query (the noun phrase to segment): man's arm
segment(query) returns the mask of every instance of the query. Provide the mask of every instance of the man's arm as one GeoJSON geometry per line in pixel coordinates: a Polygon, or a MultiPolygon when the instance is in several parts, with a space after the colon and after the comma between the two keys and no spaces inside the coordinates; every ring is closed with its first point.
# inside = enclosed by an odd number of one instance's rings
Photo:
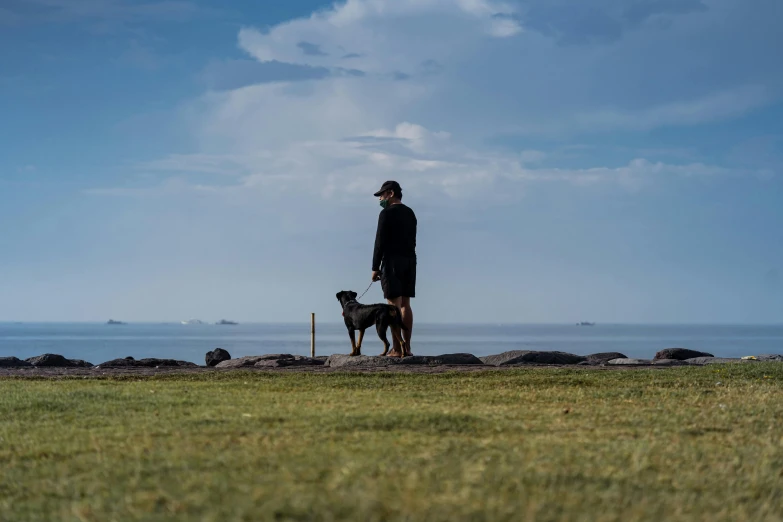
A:
{"type": "Polygon", "coordinates": [[[372,269],[374,272],[380,270],[380,266],[383,258],[384,250],[384,237],[385,217],[386,213],[382,211],[379,215],[373,254],[372,269]]]}
{"type": "Polygon", "coordinates": [[[415,215],[415,213],[413,213],[413,245],[415,250],[416,245],[417,231],[417,219],[415,215]]]}

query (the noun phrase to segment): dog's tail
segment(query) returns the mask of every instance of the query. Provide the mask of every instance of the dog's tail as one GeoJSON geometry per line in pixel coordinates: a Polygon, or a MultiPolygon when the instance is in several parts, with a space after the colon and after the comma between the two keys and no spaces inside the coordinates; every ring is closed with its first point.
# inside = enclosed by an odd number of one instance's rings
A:
{"type": "Polygon", "coordinates": [[[402,320],[402,316],[401,311],[398,307],[394,306],[392,310],[390,310],[390,315],[397,324],[403,330],[408,331],[408,328],[404,324],[402,320]]]}

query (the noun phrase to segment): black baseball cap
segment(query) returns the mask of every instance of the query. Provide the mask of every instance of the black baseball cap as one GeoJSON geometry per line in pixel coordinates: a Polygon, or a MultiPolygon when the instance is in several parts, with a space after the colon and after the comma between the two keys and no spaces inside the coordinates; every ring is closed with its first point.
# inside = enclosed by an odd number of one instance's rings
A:
{"type": "Polygon", "coordinates": [[[376,197],[380,196],[380,195],[389,190],[394,190],[395,194],[399,195],[401,192],[401,188],[398,182],[389,180],[383,183],[382,187],[373,195],[376,197]]]}

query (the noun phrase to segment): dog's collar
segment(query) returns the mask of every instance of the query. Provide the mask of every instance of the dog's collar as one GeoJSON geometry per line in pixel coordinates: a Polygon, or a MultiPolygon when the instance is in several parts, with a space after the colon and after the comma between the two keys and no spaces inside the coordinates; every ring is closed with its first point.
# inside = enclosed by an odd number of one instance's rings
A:
{"type": "Polygon", "coordinates": [[[348,301],[343,304],[343,310],[341,314],[344,318],[344,310],[346,306],[352,303],[357,303],[358,305],[358,301],[355,299],[351,299],[353,300],[348,301]]]}
{"type": "Polygon", "coordinates": [[[345,306],[352,303],[358,303],[357,299],[352,299],[346,302],[345,302],[343,306],[345,306]]]}

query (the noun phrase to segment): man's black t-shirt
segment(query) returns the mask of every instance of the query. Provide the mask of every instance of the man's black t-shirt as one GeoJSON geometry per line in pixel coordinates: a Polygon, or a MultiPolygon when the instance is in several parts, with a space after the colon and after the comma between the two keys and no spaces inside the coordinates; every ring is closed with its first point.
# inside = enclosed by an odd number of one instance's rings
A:
{"type": "Polygon", "coordinates": [[[395,257],[415,258],[417,220],[413,210],[403,204],[399,203],[388,207],[380,212],[379,217],[373,256],[372,270],[378,271],[384,258],[389,259],[395,257]]]}

